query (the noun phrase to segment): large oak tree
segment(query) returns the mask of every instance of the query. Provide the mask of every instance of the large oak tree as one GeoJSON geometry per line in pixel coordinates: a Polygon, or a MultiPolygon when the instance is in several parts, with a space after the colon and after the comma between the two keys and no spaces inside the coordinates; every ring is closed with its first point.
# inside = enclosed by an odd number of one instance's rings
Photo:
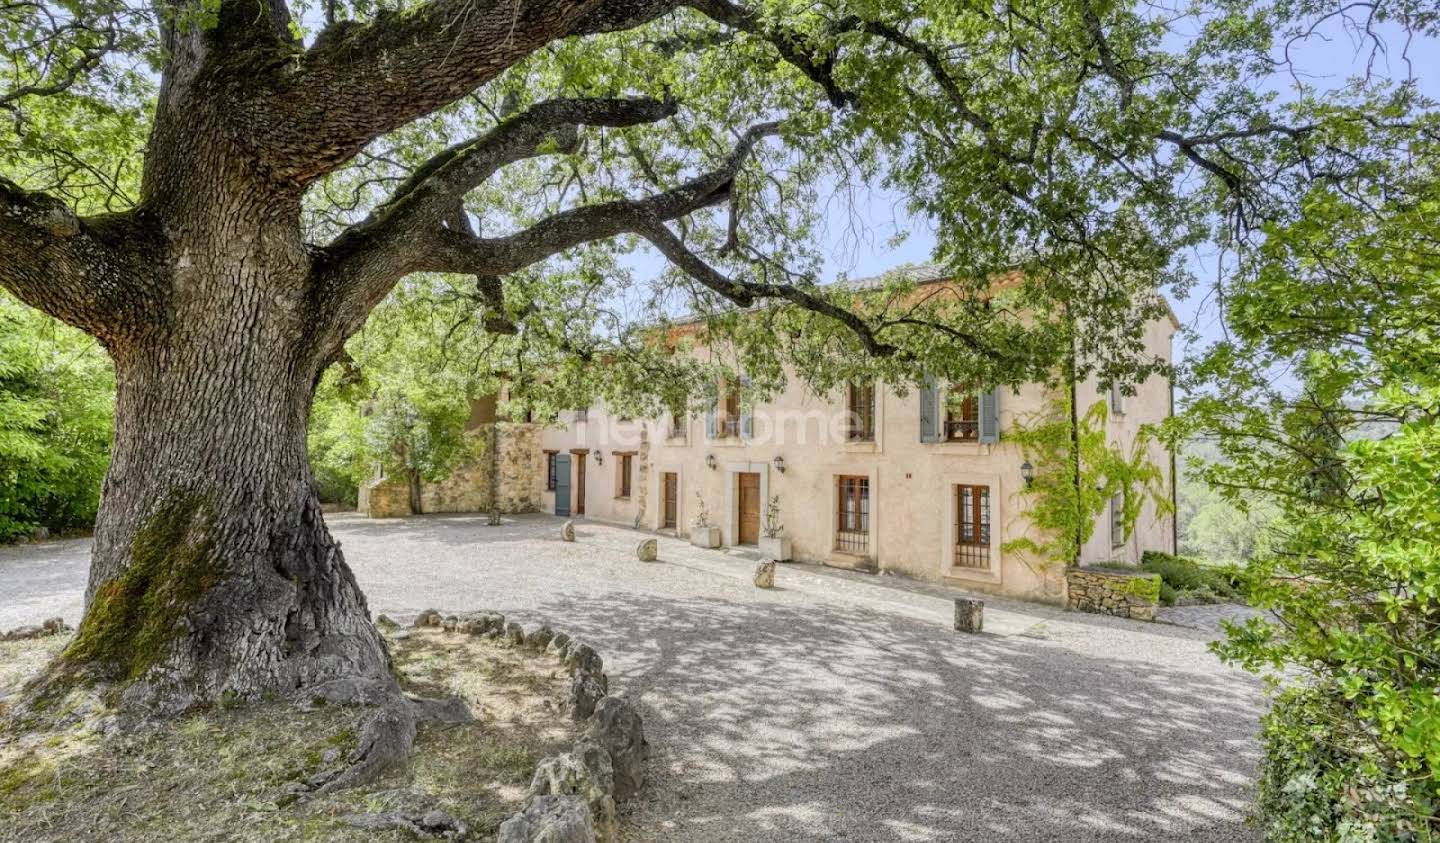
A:
{"type": "Polygon", "coordinates": [[[772,304],[762,338],[735,327],[756,356],[792,362],[824,385],[861,366],[897,384],[926,372],[978,382],[1011,383],[1047,376],[1065,356],[1109,378],[1154,370],[1139,353],[1139,326],[1159,312],[1144,292],[1183,275],[1175,251],[1213,231],[1247,231],[1286,199],[1265,188],[1275,171],[1327,165],[1333,155],[1312,128],[1278,123],[1246,82],[1267,37],[1264,22],[1223,6],[1184,18],[1197,27],[1178,43],[1175,17],[1093,0],[742,2],[731,0],[461,0],[287,8],[284,0],[177,0],[138,10],[113,1],[2,5],[7,60],[0,104],[11,116],[0,187],[0,284],[25,302],[97,337],[114,360],[118,380],[114,453],[96,529],[85,619],[54,675],[115,683],[129,705],[170,712],[228,694],[311,693],[347,699],[394,691],[386,652],[317,502],[305,454],[306,421],[316,383],[380,300],[412,273],[466,275],[487,329],[524,336],[581,359],[593,358],[597,334],[571,331],[566,319],[597,306],[624,271],[614,256],[644,240],[676,268],[659,285],[702,307],[772,304]],[[846,291],[819,287],[813,235],[825,193],[884,183],[937,225],[940,257],[975,290],[917,301],[902,290],[857,309],[846,291]],[[1027,281],[1004,302],[990,300],[984,280],[1020,262],[1027,281]]]}

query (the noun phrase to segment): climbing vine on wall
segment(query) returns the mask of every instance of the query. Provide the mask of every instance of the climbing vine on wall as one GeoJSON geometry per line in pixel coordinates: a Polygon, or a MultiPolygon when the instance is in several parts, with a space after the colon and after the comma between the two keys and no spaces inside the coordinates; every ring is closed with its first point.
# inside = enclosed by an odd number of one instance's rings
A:
{"type": "Polygon", "coordinates": [[[1032,558],[1041,567],[1069,563],[1079,558],[1079,549],[1094,533],[1096,522],[1114,496],[1123,496],[1122,525],[1127,535],[1133,530],[1147,500],[1153,502],[1157,514],[1173,513],[1162,468],[1151,457],[1149,446],[1156,439],[1148,426],[1142,427],[1128,451],[1107,439],[1108,411],[1104,401],[1098,402],[1077,418],[1072,437],[1070,398],[1066,394],[1019,421],[1006,436],[1017,443],[1034,467],[1034,481],[1017,493],[1029,501],[1030,533],[1002,544],[1002,551],[1032,558]],[[1076,479],[1075,450],[1079,450],[1079,483],[1076,479]]]}

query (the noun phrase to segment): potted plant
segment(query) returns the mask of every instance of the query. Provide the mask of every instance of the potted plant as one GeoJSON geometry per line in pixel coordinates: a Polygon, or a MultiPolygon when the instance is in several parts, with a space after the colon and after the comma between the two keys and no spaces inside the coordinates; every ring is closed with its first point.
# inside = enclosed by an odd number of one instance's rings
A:
{"type": "Polygon", "coordinates": [[[689,537],[691,544],[699,547],[711,549],[719,547],[721,542],[720,528],[711,524],[709,514],[703,499],[697,491],[697,512],[692,522],[689,537]]]}
{"type": "Polygon", "coordinates": [[[761,538],[759,542],[759,549],[762,555],[779,562],[791,561],[791,540],[784,536],[784,529],[779,520],[779,495],[771,497],[767,504],[761,538]]]}

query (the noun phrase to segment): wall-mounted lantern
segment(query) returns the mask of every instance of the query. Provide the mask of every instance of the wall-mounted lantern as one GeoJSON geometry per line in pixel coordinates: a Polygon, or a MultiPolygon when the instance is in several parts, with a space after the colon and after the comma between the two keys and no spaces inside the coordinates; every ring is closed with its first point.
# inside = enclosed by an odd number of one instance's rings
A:
{"type": "Polygon", "coordinates": [[[716,457],[712,454],[707,454],[705,461],[707,467],[712,470],[716,469],[717,463],[716,457]]]}
{"type": "Polygon", "coordinates": [[[1021,474],[1027,488],[1032,487],[1034,480],[1034,466],[1027,460],[1022,463],[1020,468],[1021,474]]]}
{"type": "Polygon", "coordinates": [[[773,460],[774,467],[779,473],[784,474],[786,470],[786,466],[784,457],[778,454],[773,460]]]}

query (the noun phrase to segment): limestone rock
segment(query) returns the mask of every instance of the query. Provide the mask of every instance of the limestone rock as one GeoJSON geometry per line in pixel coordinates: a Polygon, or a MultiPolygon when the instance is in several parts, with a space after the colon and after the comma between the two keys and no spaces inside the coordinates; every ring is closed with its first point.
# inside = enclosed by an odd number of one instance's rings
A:
{"type": "Polygon", "coordinates": [[[658,557],[658,544],[657,540],[653,538],[641,540],[637,547],[636,554],[639,561],[646,562],[654,562],[658,557]]]}
{"type": "Polygon", "coordinates": [[[386,614],[381,614],[376,617],[375,624],[380,630],[391,631],[400,628],[398,624],[386,614]]]}
{"type": "Polygon", "coordinates": [[[572,639],[562,654],[562,659],[566,665],[577,670],[585,670],[597,675],[603,671],[603,660],[594,649],[580,641],[572,639]]]}
{"type": "Polygon", "coordinates": [[[523,810],[509,818],[500,827],[496,843],[597,843],[596,834],[589,807],[582,797],[571,795],[547,795],[534,797],[528,800],[523,810]]]}
{"type": "Polygon", "coordinates": [[[461,620],[458,630],[467,634],[479,636],[488,635],[492,636],[503,630],[505,621],[503,615],[493,612],[476,612],[461,620]]]}
{"type": "Polygon", "coordinates": [[[516,622],[509,622],[504,625],[504,631],[503,635],[506,641],[517,646],[523,643],[525,639],[525,634],[521,625],[516,622]]]}
{"type": "Polygon", "coordinates": [[[586,729],[585,736],[609,752],[615,781],[614,796],[617,801],[624,801],[637,793],[644,783],[644,763],[649,749],[645,740],[642,721],[634,705],[621,696],[606,696],[599,701],[586,729]]]}
{"type": "Polygon", "coordinates": [[[553,635],[549,643],[546,648],[546,652],[554,655],[562,657],[571,640],[569,635],[561,631],[557,631],[553,635]]]}
{"type": "Polygon", "coordinates": [[[414,626],[418,628],[429,627],[437,627],[442,625],[442,617],[438,610],[432,609],[426,609],[419,614],[414,622],[414,626]]]}
{"type": "Polygon", "coordinates": [[[544,651],[556,633],[547,625],[543,624],[526,635],[525,644],[528,648],[539,651],[544,651]]]}
{"type": "Polygon", "coordinates": [[[563,541],[572,542],[576,540],[573,520],[568,520],[561,526],[561,537],[563,541]]]}
{"type": "Polygon", "coordinates": [[[582,669],[576,670],[572,678],[569,700],[572,720],[583,721],[592,715],[598,702],[606,695],[605,684],[590,671],[582,669]]]}
{"type": "Polygon", "coordinates": [[[393,812],[345,815],[339,819],[342,824],[369,831],[403,830],[420,837],[456,839],[465,837],[470,832],[466,824],[441,810],[432,810],[422,815],[406,812],[393,812]]]}
{"type": "Polygon", "coordinates": [[[69,633],[71,629],[60,616],[46,620],[40,625],[28,625],[15,628],[5,633],[0,633],[0,640],[21,640],[34,639],[69,633]]]}
{"type": "Polygon", "coordinates": [[[756,587],[766,589],[773,588],[775,579],[776,562],[772,560],[767,560],[759,563],[756,567],[753,580],[756,587]]]}
{"type": "Polygon", "coordinates": [[[608,752],[592,741],[580,740],[572,751],[540,761],[533,776],[528,796],[571,795],[585,799],[590,808],[598,842],[605,843],[618,840],[618,827],[615,802],[613,796],[614,784],[613,769],[608,752]]]}

